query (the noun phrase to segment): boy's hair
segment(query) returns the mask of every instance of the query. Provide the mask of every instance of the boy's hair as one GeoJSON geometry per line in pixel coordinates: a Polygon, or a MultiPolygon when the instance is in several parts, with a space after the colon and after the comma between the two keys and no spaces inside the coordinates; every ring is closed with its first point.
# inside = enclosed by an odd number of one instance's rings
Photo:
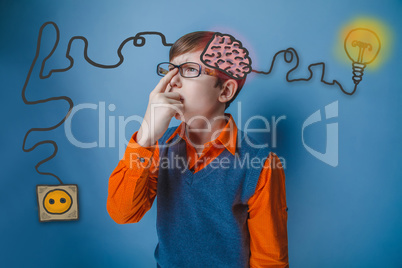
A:
{"type": "MultiPolygon", "coordinates": [[[[196,32],[189,33],[183,36],[176,41],[171,48],[169,54],[169,58],[170,62],[173,58],[189,52],[202,51],[213,37],[216,32],[206,31],[198,31],[196,32]]],[[[224,82],[232,78],[227,75],[223,72],[219,70],[216,70],[218,74],[217,77],[217,81],[214,87],[223,87],[224,82]]],[[[238,87],[236,92],[232,99],[225,104],[225,111],[229,107],[231,103],[237,96],[241,90],[246,80],[246,76],[242,79],[236,80],[238,87]]]]}

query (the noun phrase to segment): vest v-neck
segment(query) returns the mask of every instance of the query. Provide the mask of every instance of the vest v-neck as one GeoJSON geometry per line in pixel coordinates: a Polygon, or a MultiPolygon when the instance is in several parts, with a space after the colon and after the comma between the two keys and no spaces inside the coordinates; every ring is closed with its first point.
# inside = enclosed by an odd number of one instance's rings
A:
{"type": "MultiPolygon", "coordinates": [[[[185,180],[191,185],[195,182],[199,181],[203,178],[207,176],[216,169],[210,165],[217,165],[217,164],[213,162],[220,162],[222,157],[234,157],[226,148],[223,152],[200,170],[198,172],[194,173],[188,168],[188,164],[187,151],[186,144],[185,140],[184,140],[180,138],[180,140],[178,146],[178,154],[177,156],[183,159],[186,159],[186,161],[182,161],[185,163],[184,172],[185,180]]],[[[227,168],[229,168],[233,165],[233,161],[229,161],[230,165],[231,166],[227,168]]],[[[219,164],[217,168],[219,168],[219,164]]]]}

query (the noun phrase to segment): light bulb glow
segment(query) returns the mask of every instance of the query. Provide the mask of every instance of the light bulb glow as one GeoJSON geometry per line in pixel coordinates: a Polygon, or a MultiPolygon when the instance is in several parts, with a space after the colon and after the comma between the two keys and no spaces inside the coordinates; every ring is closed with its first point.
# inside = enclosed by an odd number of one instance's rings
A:
{"type": "Polygon", "coordinates": [[[375,71],[381,68],[392,56],[394,48],[395,40],[395,36],[394,31],[391,25],[387,25],[382,19],[373,17],[364,16],[360,15],[349,20],[341,24],[333,46],[334,57],[338,60],[340,64],[346,65],[350,66],[351,60],[345,52],[344,44],[346,36],[354,29],[361,28],[369,29],[377,34],[381,42],[381,48],[380,52],[374,61],[369,64],[370,71],[375,71]]]}

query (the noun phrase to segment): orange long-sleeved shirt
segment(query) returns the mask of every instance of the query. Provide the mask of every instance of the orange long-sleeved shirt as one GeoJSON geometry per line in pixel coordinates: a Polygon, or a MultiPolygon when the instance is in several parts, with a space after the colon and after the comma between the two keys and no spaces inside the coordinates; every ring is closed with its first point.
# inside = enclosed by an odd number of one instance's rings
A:
{"type": "MultiPolygon", "coordinates": [[[[287,213],[285,182],[285,175],[279,158],[271,152],[261,172],[255,192],[248,202],[249,212],[248,226],[250,235],[250,267],[288,267],[287,213]]],[[[159,154],[158,143],[153,147],[141,147],[136,141],[137,132],[135,132],[130,140],[124,155],[111,175],[109,181],[109,192],[107,202],[107,209],[111,217],[119,224],[138,222],[151,207],[156,196],[158,171],[159,167],[159,154]]],[[[236,149],[237,127],[231,115],[225,114],[229,120],[217,139],[206,143],[200,157],[186,136],[185,126],[183,121],[167,141],[178,135],[186,141],[187,154],[189,169],[197,172],[205,167],[226,149],[234,155],[236,149]]]]}

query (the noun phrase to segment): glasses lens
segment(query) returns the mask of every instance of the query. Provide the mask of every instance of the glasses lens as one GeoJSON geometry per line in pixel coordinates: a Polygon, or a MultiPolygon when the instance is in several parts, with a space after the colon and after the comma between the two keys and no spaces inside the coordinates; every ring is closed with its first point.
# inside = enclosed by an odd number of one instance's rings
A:
{"type": "Polygon", "coordinates": [[[168,63],[160,63],[157,67],[157,71],[158,75],[163,76],[165,76],[167,73],[175,68],[174,66],[168,63]]]}
{"type": "Polygon", "coordinates": [[[188,78],[196,77],[200,75],[200,65],[196,63],[186,63],[182,65],[180,69],[181,73],[182,76],[188,78]]]}

